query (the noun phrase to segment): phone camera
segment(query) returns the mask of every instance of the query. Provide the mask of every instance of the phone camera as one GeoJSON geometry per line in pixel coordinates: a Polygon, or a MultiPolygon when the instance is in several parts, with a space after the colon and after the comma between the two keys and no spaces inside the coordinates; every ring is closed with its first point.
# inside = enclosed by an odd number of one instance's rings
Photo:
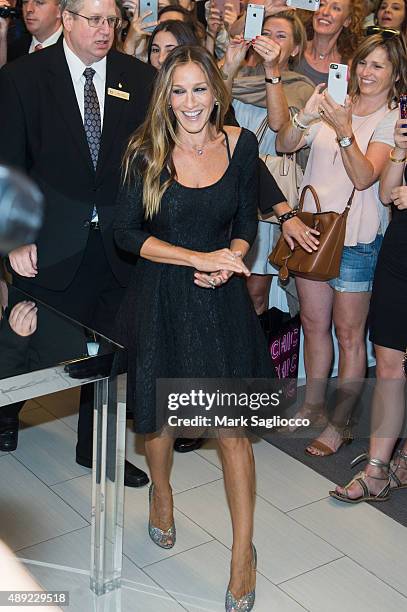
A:
{"type": "Polygon", "coordinates": [[[340,73],[336,73],[335,76],[336,79],[340,79],[341,77],[340,73]]]}
{"type": "Polygon", "coordinates": [[[11,19],[20,17],[21,15],[21,11],[19,8],[15,8],[8,6],[0,6],[0,18],[11,18],[11,19]]]}

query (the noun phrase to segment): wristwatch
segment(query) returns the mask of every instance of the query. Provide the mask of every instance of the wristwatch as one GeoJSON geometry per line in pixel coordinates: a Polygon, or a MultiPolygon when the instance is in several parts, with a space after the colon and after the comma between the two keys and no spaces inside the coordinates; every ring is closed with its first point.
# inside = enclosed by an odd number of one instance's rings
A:
{"type": "Polygon", "coordinates": [[[341,138],[337,138],[336,140],[340,147],[345,148],[351,146],[354,141],[354,137],[353,135],[351,136],[346,136],[341,138]]]}
{"type": "Polygon", "coordinates": [[[265,82],[271,84],[277,84],[281,82],[281,76],[274,76],[276,77],[271,77],[269,78],[265,77],[265,82]]]}

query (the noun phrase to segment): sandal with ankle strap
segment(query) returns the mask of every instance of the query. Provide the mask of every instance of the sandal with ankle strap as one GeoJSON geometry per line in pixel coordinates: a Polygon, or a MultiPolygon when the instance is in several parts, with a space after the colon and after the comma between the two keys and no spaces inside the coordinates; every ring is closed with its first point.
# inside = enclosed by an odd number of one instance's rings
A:
{"type": "Polygon", "coordinates": [[[345,494],[339,493],[337,490],[329,491],[330,496],[343,502],[355,504],[364,501],[387,501],[390,496],[390,483],[391,477],[389,471],[389,463],[385,463],[379,459],[369,457],[367,453],[363,453],[351,462],[352,467],[361,461],[367,459],[369,464],[373,466],[385,469],[388,473],[387,477],[381,477],[368,475],[363,471],[359,472],[349,483],[344,486],[345,494]],[[367,485],[366,478],[370,478],[378,480],[385,480],[387,481],[384,487],[375,495],[371,494],[367,485]],[[348,490],[354,482],[357,482],[363,491],[362,495],[356,498],[349,498],[348,490]]]}
{"type": "MultiPolygon", "coordinates": [[[[308,403],[304,403],[302,407],[293,417],[293,419],[308,419],[310,422],[310,427],[318,428],[327,426],[328,420],[326,413],[325,403],[312,404],[308,403]]],[[[298,425],[292,426],[287,425],[278,428],[278,434],[290,434],[295,432],[302,426],[298,425]]]]}
{"type": "Polygon", "coordinates": [[[324,443],[319,441],[318,439],[314,439],[304,450],[306,454],[312,457],[324,457],[332,455],[339,451],[342,446],[349,445],[353,440],[352,429],[350,421],[348,421],[345,426],[338,426],[329,421],[329,425],[337,431],[341,436],[342,440],[338,448],[334,450],[330,447],[324,443]],[[307,449],[311,447],[319,451],[319,454],[311,452],[307,449]]]}
{"type": "Polygon", "coordinates": [[[401,460],[404,460],[405,466],[407,469],[407,454],[401,450],[397,450],[395,454],[395,458],[399,458],[394,470],[394,459],[392,459],[390,466],[389,472],[390,478],[395,484],[395,486],[391,486],[390,490],[391,492],[405,488],[407,488],[407,482],[402,482],[398,477],[396,473],[400,465],[401,460]]]}

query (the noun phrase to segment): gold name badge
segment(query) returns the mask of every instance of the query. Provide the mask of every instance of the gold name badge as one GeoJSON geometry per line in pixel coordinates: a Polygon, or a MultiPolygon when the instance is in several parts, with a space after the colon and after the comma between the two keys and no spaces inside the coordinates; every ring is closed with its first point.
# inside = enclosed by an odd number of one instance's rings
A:
{"type": "Polygon", "coordinates": [[[108,95],[109,95],[123,99],[128,100],[129,100],[130,96],[131,95],[127,92],[119,90],[109,87],[107,91],[108,95]]]}

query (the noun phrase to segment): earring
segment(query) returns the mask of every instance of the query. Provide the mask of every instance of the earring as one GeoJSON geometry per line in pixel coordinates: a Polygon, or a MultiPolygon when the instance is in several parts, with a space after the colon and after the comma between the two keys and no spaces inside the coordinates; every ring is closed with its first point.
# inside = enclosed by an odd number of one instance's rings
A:
{"type": "Polygon", "coordinates": [[[215,106],[219,106],[219,101],[216,100],[215,102],[215,106]]]}
{"type": "Polygon", "coordinates": [[[168,109],[171,109],[172,107],[172,105],[170,104],[168,104],[168,109]]]}

